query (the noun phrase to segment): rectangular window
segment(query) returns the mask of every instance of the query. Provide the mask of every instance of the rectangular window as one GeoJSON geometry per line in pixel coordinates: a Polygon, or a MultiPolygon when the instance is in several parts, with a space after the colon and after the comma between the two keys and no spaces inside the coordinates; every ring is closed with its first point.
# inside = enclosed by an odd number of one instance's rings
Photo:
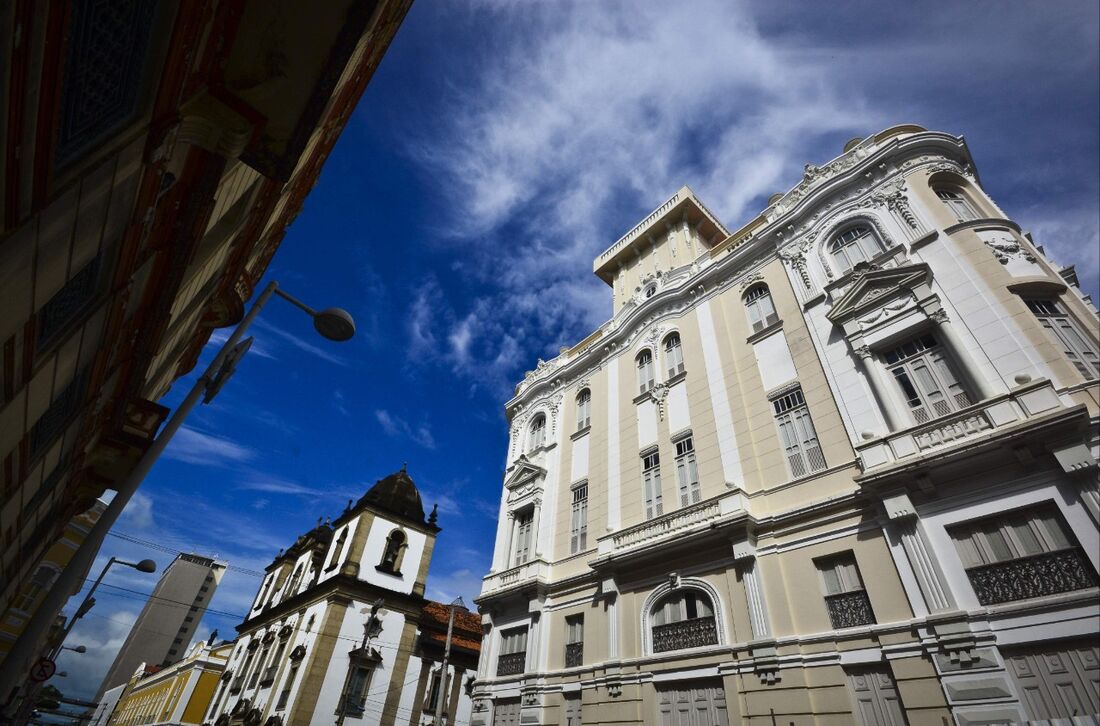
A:
{"type": "Polygon", "coordinates": [[[680,498],[681,507],[701,501],[701,493],[697,470],[696,459],[692,437],[687,437],[676,442],[676,467],[680,498]]]}
{"type": "Polygon", "coordinates": [[[364,665],[353,665],[349,677],[347,688],[345,692],[342,712],[346,716],[359,718],[363,716],[366,704],[366,696],[372,673],[372,668],[364,665]]]}
{"type": "Polygon", "coordinates": [[[580,666],[583,662],[584,616],[581,614],[567,617],[565,621],[566,625],[565,664],[567,668],[580,666]]]}
{"type": "Polygon", "coordinates": [[[979,601],[984,605],[1020,600],[1093,587],[1097,584],[1096,572],[1072,536],[1056,506],[1048,504],[975,520],[948,528],[979,601]]]}
{"type": "Polygon", "coordinates": [[[501,644],[500,655],[498,659],[497,676],[515,675],[524,672],[525,666],[527,635],[527,627],[501,631],[501,644]]]}
{"type": "Polygon", "coordinates": [[[437,705],[441,683],[441,671],[437,670],[432,675],[428,698],[425,711],[433,713],[437,705]]]}
{"type": "Polygon", "coordinates": [[[876,623],[874,615],[867,597],[853,552],[847,552],[842,554],[816,561],[824,586],[826,604],[833,627],[838,629],[876,623]]]}
{"type": "Polygon", "coordinates": [[[587,516],[588,494],[588,484],[586,482],[576,486],[572,491],[573,497],[572,501],[570,550],[572,554],[585,550],[587,546],[587,516]]]}
{"type": "Polygon", "coordinates": [[[527,511],[516,514],[516,535],[514,565],[518,566],[528,561],[530,557],[531,544],[533,524],[533,510],[529,509],[527,511]]]}
{"type": "Polygon", "coordinates": [[[30,433],[30,448],[29,455],[32,460],[47,448],[64,431],[78,411],[84,399],[91,370],[91,365],[86,367],[75,374],[73,378],[57,395],[33,426],[30,433]]]}
{"type": "Polygon", "coordinates": [[[781,444],[783,448],[792,477],[796,478],[825,468],[826,464],[806,403],[800,388],[772,400],[781,444]]]}
{"type": "Polygon", "coordinates": [[[1086,379],[1094,379],[1100,377],[1100,350],[1087,334],[1083,333],[1076,321],[1065,311],[1060,302],[1052,299],[1033,299],[1025,301],[1028,307],[1051,336],[1056,340],[1066,356],[1086,379]]]}
{"type": "Polygon", "coordinates": [[[655,451],[643,456],[643,472],[645,503],[645,514],[647,520],[663,514],[660,471],[659,453],[655,451]]]}
{"type": "Polygon", "coordinates": [[[277,702],[276,710],[281,710],[285,708],[288,702],[299,668],[299,664],[294,664],[291,668],[277,702]]]}
{"type": "Polygon", "coordinates": [[[883,357],[900,388],[916,423],[922,424],[971,405],[971,400],[934,335],[926,334],[905,343],[885,353],[883,357]]]}
{"type": "Polygon", "coordinates": [[[38,312],[36,316],[37,324],[36,349],[40,351],[53,342],[88,305],[94,297],[99,285],[101,254],[97,256],[69,279],[38,312]]]}

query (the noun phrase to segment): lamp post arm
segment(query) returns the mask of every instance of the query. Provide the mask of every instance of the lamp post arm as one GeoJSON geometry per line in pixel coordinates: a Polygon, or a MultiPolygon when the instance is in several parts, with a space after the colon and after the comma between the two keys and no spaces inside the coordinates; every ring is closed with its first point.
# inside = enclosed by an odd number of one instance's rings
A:
{"type": "Polygon", "coordinates": [[[116,490],[116,495],[102,513],[55,583],[49,590],[4,660],[0,664],[0,684],[4,684],[5,691],[0,691],[0,701],[9,702],[4,705],[5,710],[11,706],[10,701],[27,677],[33,659],[38,655],[36,649],[54,619],[92,564],[107,534],[148,473],[189,414],[202,397],[207,387],[217,374],[225,357],[239,341],[265,304],[278,289],[277,281],[271,281],[256,300],[249,311],[171,416],[160,433],[142,456],[135,468],[116,490]]]}
{"type": "Polygon", "coordinates": [[[311,308],[296,298],[280,288],[276,287],[273,291],[277,295],[303,310],[312,317],[317,315],[317,311],[311,308]]]}
{"type": "Polygon", "coordinates": [[[56,645],[51,652],[49,658],[55,659],[59,656],[64,646],[64,643],[79,617],[81,612],[101,583],[110,567],[119,560],[112,556],[108,561],[72,616],[68,620],[63,629],[60,637],[56,645]]]}

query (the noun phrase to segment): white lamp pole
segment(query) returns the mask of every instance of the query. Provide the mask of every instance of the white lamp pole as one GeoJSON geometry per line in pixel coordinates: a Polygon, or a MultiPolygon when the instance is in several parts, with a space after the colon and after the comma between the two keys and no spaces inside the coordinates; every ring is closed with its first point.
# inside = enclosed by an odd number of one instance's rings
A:
{"type": "Polygon", "coordinates": [[[453,627],[456,609],[460,608],[466,610],[465,604],[460,596],[449,605],[449,616],[444,655],[441,666],[439,692],[437,693],[436,704],[433,722],[433,726],[440,726],[444,701],[448,693],[447,672],[452,640],[453,627]]]}
{"type": "MultiPolygon", "coordinates": [[[[91,529],[83,542],[35,612],[0,666],[0,684],[20,684],[26,679],[39,645],[55,617],[72,593],[76,591],[95,558],[108,532],[183,422],[200,399],[209,403],[232,374],[241,357],[247,352],[251,339],[241,342],[242,336],[273,294],[278,294],[311,315],[318,333],[331,340],[342,341],[351,338],[355,331],[354,321],[347,312],[337,308],[315,311],[281,290],[276,281],[271,281],[257,298],[246,315],[180,404],[127,478],[116,490],[115,496],[91,529]]],[[[7,699],[9,708],[13,699],[5,692],[0,697],[7,699]]]]}

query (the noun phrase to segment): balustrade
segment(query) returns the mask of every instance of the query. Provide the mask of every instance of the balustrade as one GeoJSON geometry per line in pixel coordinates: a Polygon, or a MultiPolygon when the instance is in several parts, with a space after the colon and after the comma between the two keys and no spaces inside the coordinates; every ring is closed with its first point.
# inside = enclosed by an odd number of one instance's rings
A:
{"type": "Polygon", "coordinates": [[[506,676],[522,674],[525,670],[526,652],[522,652],[499,655],[497,669],[497,676],[506,676]]]}
{"type": "Polygon", "coordinates": [[[716,622],[714,616],[707,616],[654,626],[652,630],[654,652],[661,652],[714,645],[718,644],[718,639],[716,622]]]}
{"type": "Polygon", "coordinates": [[[567,643],[565,649],[565,666],[568,668],[577,667],[583,664],[583,642],[567,643]]]}
{"type": "Polygon", "coordinates": [[[983,565],[967,569],[967,574],[981,605],[989,605],[1050,595],[1093,587],[1097,585],[1097,576],[1089,560],[1078,547],[1053,551],[1006,561],[983,565]]]}
{"type": "Polygon", "coordinates": [[[865,591],[860,590],[828,595],[825,598],[833,628],[838,629],[854,627],[876,623],[875,618],[868,598],[865,591]]]}

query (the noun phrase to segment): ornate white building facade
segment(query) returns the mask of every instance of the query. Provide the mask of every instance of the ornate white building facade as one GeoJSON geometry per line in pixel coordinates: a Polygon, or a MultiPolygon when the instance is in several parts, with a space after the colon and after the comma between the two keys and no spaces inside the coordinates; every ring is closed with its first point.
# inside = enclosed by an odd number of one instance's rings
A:
{"type": "Polygon", "coordinates": [[[480,651],[480,626],[476,615],[456,609],[447,674],[441,670],[450,614],[449,606],[424,599],[427,575],[438,531],[435,510],[426,519],[418,490],[404,469],[377,482],[358,502],[351,504],[333,523],[320,523],[272,561],[238,637],[203,723],[221,726],[290,726],[354,724],[418,726],[433,722],[436,706],[441,704],[444,723],[468,723],[472,704],[468,692],[480,651]]]}
{"type": "Polygon", "coordinates": [[[485,633],[471,724],[850,724],[994,724],[1098,714],[1098,579],[1098,320],[1095,306],[1078,290],[1073,268],[1060,268],[985,194],[963,138],[906,125],[848,143],[842,155],[822,167],[807,166],[803,180],[733,234],[685,187],[597,258],[593,270],[613,288],[614,317],[580,343],[527,375],[506,407],[511,433],[493,564],[479,599],[485,633]]]}

